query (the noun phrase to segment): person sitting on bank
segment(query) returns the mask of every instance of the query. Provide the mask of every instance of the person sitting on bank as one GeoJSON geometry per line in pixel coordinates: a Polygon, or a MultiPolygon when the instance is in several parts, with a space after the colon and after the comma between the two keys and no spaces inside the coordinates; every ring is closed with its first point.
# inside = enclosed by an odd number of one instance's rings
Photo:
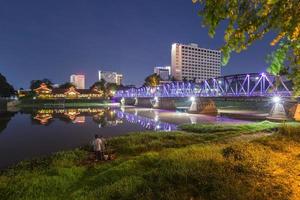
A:
{"type": "Polygon", "coordinates": [[[101,148],[103,144],[102,140],[100,139],[98,135],[95,135],[95,141],[94,139],[93,144],[96,160],[94,161],[103,160],[102,148],[101,148]]]}

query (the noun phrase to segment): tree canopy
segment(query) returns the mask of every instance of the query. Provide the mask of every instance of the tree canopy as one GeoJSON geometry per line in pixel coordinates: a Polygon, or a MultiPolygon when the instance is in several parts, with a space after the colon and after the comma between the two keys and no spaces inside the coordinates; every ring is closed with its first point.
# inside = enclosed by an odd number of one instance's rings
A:
{"type": "Polygon", "coordinates": [[[76,89],[76,87],[73,83],[67,82],[65,83],[64,83],[60,85],[59,86],[60,89],[69,89],[71,87],[75,87],[76,89]]]}
{"type": "Polygon", "coordinates": [[[49,87],[51,88],[53,83],[48,79],[45,78],[41,80],[32,80],[30,83],[30,89],[33,90],[39,87],[40,87],[41,84],[44,83],[49,87]]]}
{"type": "Polygon", "coordinates": [[[294,84],[294,89],[296,94],[300,94],[300,86],[296,85],[300,76],[300,0],[192,0],[194,4],[199,4],[199,14],[203,20],[203,25],[209,28],[209,34],[212,38],[215,35],[216,29],[221,23],[226,23],[226,29],[224,35],[225,45],[221,48],[223,55],[223,65],[227,64],[230,57],[230,53],[234,51],[239,52],[245,50],[257,40],[261,39],[269,32],[275,33],[276,35],[270,45],[277,46],[277,50],[273,54],[270,63],[271,68],[277,67],[284,67],[284,63],[287,62],[292,68],[293,76],[291,76],[294,84]]]}
{"type": "Polygon", "coordinates": [[[152,74],[145,78],[145,82],[144,85],[147,86],[154,87],[159,85],[160,81],[160,76],[154,73],[155,74],[152,74]]]}
{"type": "Polygon", "coordinates": [[[0,72],[0,96],[7,97],[11,96],[11,95],[15,94],[15,92],[13,86],[8,83],[5,76],[3,76],[0,72]]]}

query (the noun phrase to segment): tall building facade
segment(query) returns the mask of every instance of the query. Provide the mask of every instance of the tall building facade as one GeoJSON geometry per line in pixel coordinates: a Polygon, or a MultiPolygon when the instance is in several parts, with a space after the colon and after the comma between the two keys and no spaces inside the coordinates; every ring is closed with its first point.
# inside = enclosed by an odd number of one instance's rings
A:
{"type": "Polygon", "coordinates": [[[165,66],[163,67],[154,67],[154,73],[160,76],[161,80],[166,81],[170,79],[171,73],[171,66],[165,66]]]}
{"type": "Polygon", "coordinates": [[[176,80],[181,81],[185,79],[188,80],[194,80],[198,82],[211,78],[217,77],[221,75],[221,51],[202,48],[198,47],[198,45],[193,43],[188,45],[176,43],[172,45],[171,54],[171,74],[176,80]]]}
{"type": "Polygon", "coordinates": [[[104,71],[100,71],[99,69],[98,73],[99,81],[104,80],[109,83],[114,83],[118,85],[121,85],[122,84],[123,76],[122,74],[118,74],[117,72],[104,71]]]}
{"type": "Polygon", "coordinates": [[[85,76],[83,75],[78,75],[72,74],[70,77],[70,82],[75,85],[77,89],[85,89],[85,76]]]}

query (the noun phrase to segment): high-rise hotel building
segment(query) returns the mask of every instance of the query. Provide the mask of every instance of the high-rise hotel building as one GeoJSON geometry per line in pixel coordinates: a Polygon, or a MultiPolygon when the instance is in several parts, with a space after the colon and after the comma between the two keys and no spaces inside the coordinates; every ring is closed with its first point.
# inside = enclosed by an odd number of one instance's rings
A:
{"type": "Polygon", "coordinates": [[[118,85],[121,85],[122,84],[123,76],[122,74],[118,74],[117,72],[104,71],[100,71],[99,69],[98,73],[99,81],[104,80],[109,83],[114,83],[118,85]]]}
{"type": "Polygon", "coordinates": [[[188,80],[194,80],[197,82],[211,78],[217,77],[221,75],[221,51],[202,48],[198,47],[198,45],[194,43],[187,45],[176,43],[172,45],[171,56],[171,74],[176,80],[181,81],[185,79],[188,80]]]}
{"type": "Polygon", "coordinates": [[[72,74],[70,77],[70,82],[75,85],[77,89],[85,89],[85,76],[83,75],[78,75],[72,74]]]}

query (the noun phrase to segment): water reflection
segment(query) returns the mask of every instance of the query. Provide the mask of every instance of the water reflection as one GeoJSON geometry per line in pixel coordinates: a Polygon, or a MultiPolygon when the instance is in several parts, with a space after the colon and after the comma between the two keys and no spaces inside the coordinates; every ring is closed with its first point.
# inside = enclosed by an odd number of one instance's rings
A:
{"type": "Polygon", "coordinates": [[[7,128],[8,123],[9,123],[15,114],[15,112],[0,112],[0,133],[7,128]]]}
{"type": "Polygon", "coordinates": [[[134,114],[127,113],[122,111],[117,111],[117,115],[119,119],[124,119],[129,122],[131,123],[138,124],[145,128],[146,129],[150,130],[163,131],[167,131],[176,130],[177,128],[177,126],[173,124],[163,122],[159,121],[158,115],[156,115],[154,119],[141,116],[137,114],[137,112],[136,110],[134,114]]]}
{"type": "Polygon", "coordinates": [[[33,124],[50,125],[56,119],[60,120],[67,123],[81,124],[86,122],[86,117],[91,116],[94,123],[98,124],[98,127],[101,128],[120,125],[126,120],[128,122],[132,124],[136,124],[144,128],[149,130],[162,131],[167,131],[176,130],[177,126],[173,124],[160,121],[158,110],[155,114],[154,118],[147,117],[138,115],[137,109],[134,113],[128,113],[123,109],[99,108],[79,108],[77,109],[43,109],[35,110],[30,112],[32,121],[33,124]]]}
{"type": "Polygon", "coordinates": [[[93,138],[95,134],[99,134],[105,137],[113,137],[123,135],[132,132],[138,132],[146,130],[169,131],[176,129],[177,125],[188,123],[223,123],[242,122],[240,121],[222,117],[198,115],[168,111],[144,108],[127,107],[123,108],[90,108],[50,109],[22,110],[18,113],[0,113],[0,169],[22,160],[38,156],[45,155],[62,150],[72,149],[76,147],[88,144],[93,138]]]}

